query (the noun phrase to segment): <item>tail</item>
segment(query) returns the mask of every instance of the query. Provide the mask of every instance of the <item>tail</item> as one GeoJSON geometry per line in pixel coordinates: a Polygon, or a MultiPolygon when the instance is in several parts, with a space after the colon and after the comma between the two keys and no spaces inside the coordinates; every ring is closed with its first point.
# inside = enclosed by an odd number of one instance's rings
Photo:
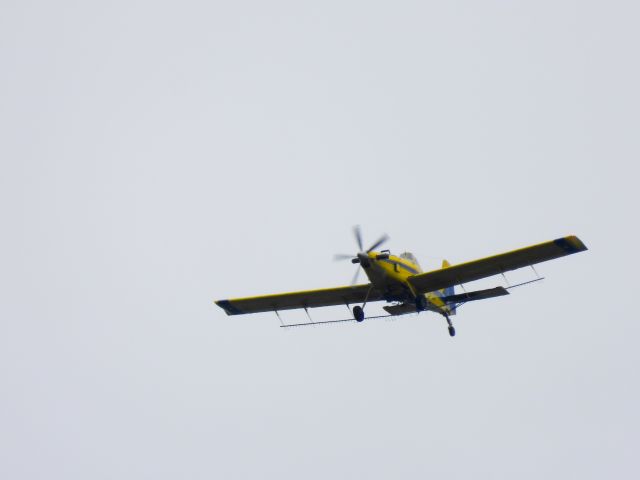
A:
{"type": "MultiPolygon", "coordinates": [[[[450,296],[455,294],[455,288],[454,286],[450,286],[441,290],[442,294],[442,296],[450,296]]],[[[455,315],[456,311],[455,304],[454,304],[447,307],[445,307],[449,310],[449,315],[455,315]]],[[[443,260],[442,265],[443,270],[445,268],[450,267],[450,263],[446,260],[443,260]]]]}

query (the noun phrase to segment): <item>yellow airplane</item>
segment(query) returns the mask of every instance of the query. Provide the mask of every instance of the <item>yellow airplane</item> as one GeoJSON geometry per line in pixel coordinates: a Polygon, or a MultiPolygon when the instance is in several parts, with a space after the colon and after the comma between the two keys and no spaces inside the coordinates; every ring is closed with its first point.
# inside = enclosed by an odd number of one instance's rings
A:
{"type": "Polygon", "coordinates": [[[587,250],[582,241],[575,236],[569,236],[508,252],[451,266],[445,259],[440,269],[424,273],[414,255],[408,252],[395,256],[388,250],[374,251],[389,239],[385,234],[364,251],[360,227],[354,227],[354,235],[360,251],[355,255],[336,255],[335,259],[351,259],[352,263],[360,265],[350,286],[261,296],[221,300],[214,302],[229,315],[236,315],[272,311],[280,318],[277,311],[295,309],[304,309],[308,316],[308,308],[345,305],[353,313],[353,318],[318,322],[311,321],[300,324],[281,325],[285,327],[351,321],[361,322],[365,319],[364,308],[368,302],[385,301],[392,304],[382,307],[391,316],[426,311],[432,311],[440,314],[446,319],[450,336],[455,336],[455,329],[450,318],[462,304],[509,294],[508,289],[536,281],[540,278],[508,287],[498,287],[467,292],[455,293],[455,286],[529,266],[536,271],[532,265],[587,250]],[[361,267],[365,272],[371,283],[355,285],[361,267]]]}

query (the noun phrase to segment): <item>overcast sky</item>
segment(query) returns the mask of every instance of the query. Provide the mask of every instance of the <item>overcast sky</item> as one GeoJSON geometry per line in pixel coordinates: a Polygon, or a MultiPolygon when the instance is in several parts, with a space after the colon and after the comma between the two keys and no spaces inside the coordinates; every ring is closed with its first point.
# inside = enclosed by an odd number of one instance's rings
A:
{"type": "MultiPolygon", "coordinates": [[[[0,9],[0,477],[8,479],[386,479],[639,478],[640,402],[637,295],[639,114],[638,3],[630,1],[274,2],[159,1],[57,2],[3,0],[0,9]],[[320,327],[281,329],[273,313],[231,318],[211,302],[215,299],[348,284],[355,266],[331,261],[334,252],[355,253],[352,225],[361,224],[368,244],[387,231],[392,252],[413,251],[425,269],[437,268],[444,257],[454,263],[576,233],[591,250],[538,266],[545,281],[511,291],[512,295],[464,306],[454,319],[458,336],[449,338],[443,318],[433,314],[320,327]]],[[[315,319],[347,318],[345,308],[311,312],[315,319]]],[[[507,275],[511,284],[535,276],[528,271],[507,275]]],[[[305,321],[304,312],[286,312],[285,321],[305,321]]],[[[500,276],[481,285],[504,285],[500,276]]]]}

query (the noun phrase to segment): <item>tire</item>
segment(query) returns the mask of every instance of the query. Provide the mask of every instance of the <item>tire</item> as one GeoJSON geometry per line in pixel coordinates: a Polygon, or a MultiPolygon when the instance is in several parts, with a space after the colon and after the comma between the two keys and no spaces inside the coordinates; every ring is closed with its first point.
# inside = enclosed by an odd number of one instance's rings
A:
{"type": "Polygon", "coordinates": [[[450,326],[448,327],[449,335],[452,337],[454,337],[456,333],[455,330],[456,329],[452,326],[450,326]]]}
{"type": "Polygon", "coordinates": [[[365,316],[362,307],[356,305],[353,309],[353,313],[354,317],[357,322],[361,322],[363,321],[365,316]]]}

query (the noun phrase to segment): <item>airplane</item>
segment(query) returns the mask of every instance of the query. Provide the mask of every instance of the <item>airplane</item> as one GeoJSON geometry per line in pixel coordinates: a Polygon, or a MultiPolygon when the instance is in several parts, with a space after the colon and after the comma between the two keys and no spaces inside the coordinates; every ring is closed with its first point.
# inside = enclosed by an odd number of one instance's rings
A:
{"type": "Polygon", "coordinates": [[[375,251],[390,238],[385,233],[365,251],[360,228],[356,226],[353,231],[359,250],[355,255],[335,255],[336,260],[350,259],[353,264],[358,264],[357,271],[350,286],[241,298],[214,301],[229,315],[236,315],[274,311],[281,322],[279,310],[304,309],[307,314],[309,308],[346,305],[353,317],[348,319],[313,322],[309,316],[310,322],[280,326],[286,327],[350,321],[363,322],[365,318],[364,308],[368,303],[382,301],[389,303],[382,308],[389,314],[382,317],[395,316],[424,311],[436,312],[446,319],[449,334],[452,338],[456,332],[451,319],[461,305],[468,302],[493,298],[509,294],[509,289],[544,279],[539,276],[534,280],[506,287],[499,286],[492,288],[466,292],[463,287],[465,283],[530,266],[535,271],[534,264],[585,251],[587,248],[579,238],[573,235],[484,258],[454,265],[444,260],[440,269],[423,272],[415,256],[408,251],[395,256],[388,250],[375,251]],[[359,272],[363,269],[370,283],[356,284],[359,272]],[[463,291],[456,294],[455,285],[460,285],[463,291]]]}

